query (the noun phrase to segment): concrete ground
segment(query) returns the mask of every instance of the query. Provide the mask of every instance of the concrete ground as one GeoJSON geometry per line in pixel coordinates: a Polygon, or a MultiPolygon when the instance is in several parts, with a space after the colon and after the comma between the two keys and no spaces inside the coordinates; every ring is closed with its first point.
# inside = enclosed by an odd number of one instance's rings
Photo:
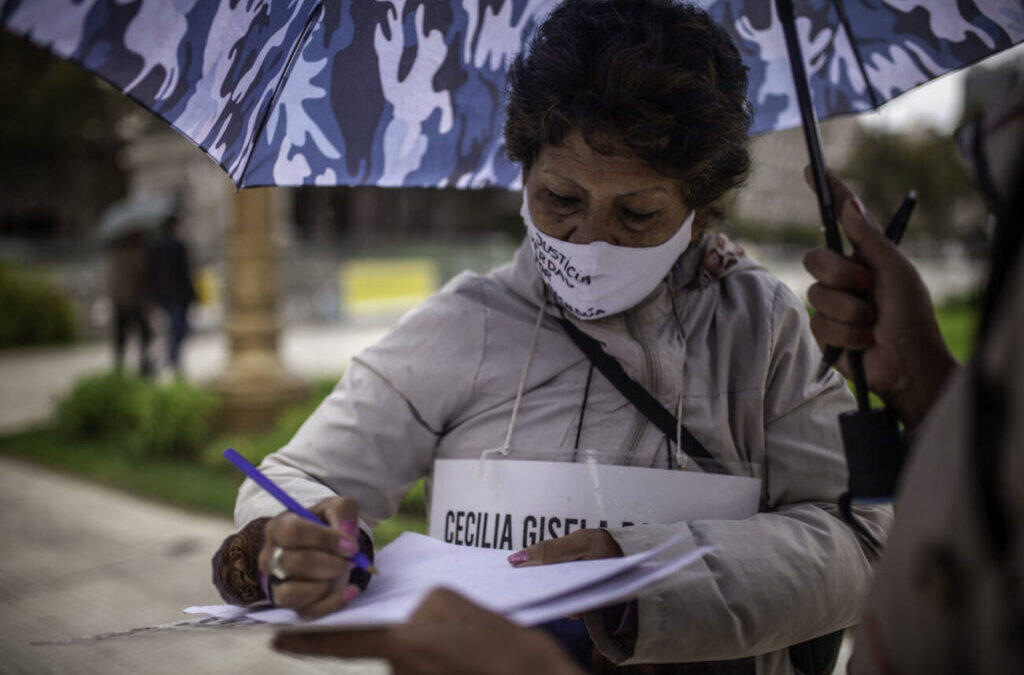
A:
{"type": "Polygon", "coordinates": [[[0,627],[0,674],[146,675],[229,674],[262,675],[332,673],[343,675],[382,675],[389,670],[383,662],[304,660],[276,654],[267,646],[272,632],[266,629],[195,631],[148,635],[83,645],[33,646],[30,642],[59,640],[187,619],[180,611],[188,605],[221,603],[209,580],[211,554],[232,528],[229,520],[187,513],[8,459],[0,458],[0,627]]]}
{"type": "MultiPolygon", "coordinates": [[[[185,606],[221,603],[210,581],[210,557],[233,526],[227,519],[196,515],[8,459],[0,460],[0,674],[170,675],[211,673],[257,675],[332,673],[347,675],[380,675],[389,671],[384,662],[336,662],[305,660],[275,654],[268,646],[271,630],[194,631],[142,636],[84,645],[32,646],[30,642],[60,640],[182,620],[185,606]]],[[[9,432],[47,419],[55,401],[82,374],[110,368],[113,359],[106,342],[67,347],[16,351],[0,354],[0,430],[9,432]]],[[[310,326],[289,329],[282,336],[281,353],[287,368],[309,377],[340,374],[353,354],[382,335],[386,328],[310,326]]],[[[210,380],[226,367],[226,346],[220,334],[193,337],[186,347],[185,370],[190,380],[210,380]]]]}

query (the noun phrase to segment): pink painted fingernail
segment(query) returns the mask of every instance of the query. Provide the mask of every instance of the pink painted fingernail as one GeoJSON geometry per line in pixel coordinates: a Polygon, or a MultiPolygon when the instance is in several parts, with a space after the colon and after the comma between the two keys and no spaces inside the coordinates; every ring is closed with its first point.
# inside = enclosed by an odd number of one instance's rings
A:
{"type": "Polygon", "coordinates": [[[342,533],[353,539],[358,538],[358,527],[355,521],[342,521],[340,524],[340,529],[342,533]]]}
{"type": "Polygon", "coordinates": [[[342,597],[345,602],[348,603],[355,599],[359,595],[360,591],[358,587],[351,585],[346,586],[342,593],[342,597]]]}
{"type": "Polygon", "coordinates": [[[522,550],[509,555],[507,561],[514,566],[527,562],[529,557],[527,550],[522,550]]]}
{"type": "Polygon", "coordinates": [[[338,541],[338,548],[341,553],[346,556],[353,556],[359,551],[359,547],[357,543],[351,539],[343,538],[338,541]]]}

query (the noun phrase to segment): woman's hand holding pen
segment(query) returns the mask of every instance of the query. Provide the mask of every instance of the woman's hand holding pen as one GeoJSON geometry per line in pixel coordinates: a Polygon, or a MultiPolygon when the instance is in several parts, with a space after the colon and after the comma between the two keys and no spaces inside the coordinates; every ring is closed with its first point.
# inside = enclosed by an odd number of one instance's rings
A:
{"type": "Polygon", "coordinates": [[[266,523],[264,531],[264,544],[258,556],[258,568],[266,577],[275,605],[292,609],[307,618],[319,617],[343,608],[359,594],[359,587],[348,582],[352,566],[350,558],[359,552],[358,505],[355,500],[339,497],[331,497],[323,500],[309,510],[329,524],[325,526],[313,523],[289,511],[284,511],[266,523]]]}
{"type": "MultiPolygon", "coordinates": [[[[841,226],[854,249],[853,257],[844,257],[825,248],[814,249],[804,257],[804,266],[817,281],[808,289],[808,301],[816,312],[811,321],[811,330],[820,344],[862,352],[868,387],[894,408],[909,428],[915,426],[929,409],[956,365],[941,336],[927,289],[913,265],[883,234],[882,230],[847,186],[830,173],[829,178],[841,226]]],[[[848,356],[845,352],[836,366],[845,377],[852,376],[848,356]]]]}

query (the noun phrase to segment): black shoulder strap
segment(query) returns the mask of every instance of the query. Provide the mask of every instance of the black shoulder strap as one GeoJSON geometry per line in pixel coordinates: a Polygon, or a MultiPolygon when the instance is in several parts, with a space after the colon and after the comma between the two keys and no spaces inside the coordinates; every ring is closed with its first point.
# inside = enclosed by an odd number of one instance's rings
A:
{"type": "MultiPolygon", "coordinates": [[[[672,442],[676,440],[677,426],[677,418],[668,410],[643,387],[629,376],[618,361],[604,351],[598,342],[581,331],[566,318],[558,319],[565,331],[591,362],[614,386],[672,442]]],[[[682,448],[689,456],[702,460],[702,467],[714,473],[727,473],[721,465],[701,443],[685,427],[681,427],[680,432],[682,448]]]]}

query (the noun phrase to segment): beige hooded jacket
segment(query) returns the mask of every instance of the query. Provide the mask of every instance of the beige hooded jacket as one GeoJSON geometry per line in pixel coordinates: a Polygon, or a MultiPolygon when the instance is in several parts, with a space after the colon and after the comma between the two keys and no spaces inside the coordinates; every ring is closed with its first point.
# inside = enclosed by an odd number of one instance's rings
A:
{"type": "MultiPolygon", "coordinates": [[[[805,308],[784,285],[746,257],[716,278],[703,258],[718,256],[723,238],[706,237],[690,246],[661,285],[637,306],[621,314],[573,323],[602,344],[630,374],[672,411],[682,398],[682,423],[720,460],[758,465],[764,478],[761,513],[741,521],[712,520],[608,530],[627,555],[650,547],[680,532],[688,533],[684,549],[713,543],[718,549],[682,573],[669,588],[639,602],[639,634],[631,655],[622,651],[595,619],[587,624],[599,648],[613,660],[630,663],[719,660],[757,655],[760,673],[792,673],[784,647],[856,623],[871,579],[871,566],[855,536],[836,515],[836,502],[848,480],[836,416],[853,407],[852,397],[837,374],[816,383],[814,373],[821,355],[809,332],[805,308]]],[[[503,442],[539,312],[544,313],[507,457],[571,461],[589,363],[558,324],[559,310],[544,301],[544,286],[527,243],[522,245],[513,262],[486,275],[463,273],[402,320],[387,337],[355,358],[339,384],[288,445],[262,462],[267,474],[305,505],[335,494],[358,499],[362,518],[371,527],[394,514],[405,491],[418,479],[430,476],[434,458],[473,458],[503,442]]],[[[579,447],[597,450],[605,463],[666,468],[666,438],[606,380],[594,373],[579,447]]],[[[274,499],[247,480],[240,489],[235,516],[237,525],[281,511],[274,499]]],[[[887,506],[858,511],[869,531],[883,540],[892,515],[887,506]]]]}

